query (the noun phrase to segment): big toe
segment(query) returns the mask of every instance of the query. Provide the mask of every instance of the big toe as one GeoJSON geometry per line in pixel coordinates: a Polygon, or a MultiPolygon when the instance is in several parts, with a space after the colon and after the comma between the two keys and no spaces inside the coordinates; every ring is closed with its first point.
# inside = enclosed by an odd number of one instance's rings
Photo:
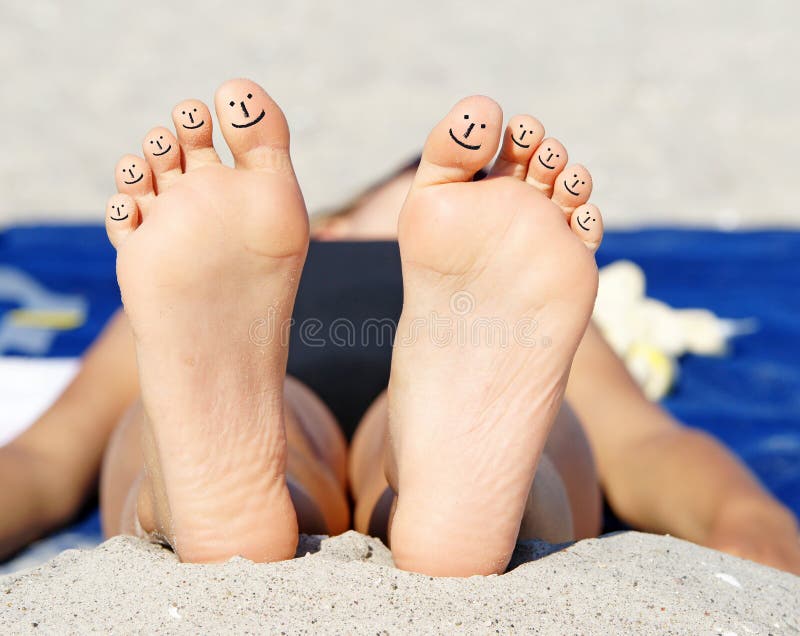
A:
{"type": "Polygon", "coordinates": [[[223,134],[232,152],[237,167],[254,169],[269,168],[280,170],[288,168],[289,130],[285,116],[275,101],[257,83],[244,79],[236,79],[225,82],[217,91],[215,97],[215,107],[223,134]]]}
{"type": "Polygon", "coordinates": [[[433,130],[427,139],[415,181],[414,187],[418,187],[455,181],[468,181],[491,160],[498,148],[502,127],[503,114],[499,105],[493,100],[484,96],[472,96],[461,100],[433,130]]]}

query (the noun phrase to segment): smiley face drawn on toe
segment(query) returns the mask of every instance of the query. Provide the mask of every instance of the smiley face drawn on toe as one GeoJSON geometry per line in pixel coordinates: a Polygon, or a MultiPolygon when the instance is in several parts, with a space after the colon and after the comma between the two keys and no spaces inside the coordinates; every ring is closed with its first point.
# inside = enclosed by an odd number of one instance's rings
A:
{"type": "MultiPolygon", "coordinates": [[[[449,128],[449,133],[452,140],[462,147],[469,150],[477,150],[481,148],[481,143],[474,145],[463,142],[457,138],[453,131],[453,128],[449,128]]],[[[467,139],[473,132],[473,130],[477,124],[472,122],[468,124],[466,131],[465,131],[462,138],[467,139]]],[[[487,124],[481,123],[479,128],[485,129],[487,124]]],[[[470,116],[466,113],[463,118],[469,121],[470,116]]]]}
{"type": "Polygon", "coordinates": [[[144,171],[137,177],[134,171],[136,168],[136,164],[131,164],[130,168],[123,168],[121,173],[125,174],[128,173],[130,176],[130,181],[125,178],[123,179],[123,183],[130,185],[136,184],[144,178],[144,171]]]}
{"type": "Polygon", "coordinates": [[[549,170],[554,170],[557,166],[547,163],[555,158],[560,158],[560,154],[553,151],[552,147],[547,147],[541,151],[537,154],[537,158],[540,164],[544,167],[549,170]],[[542,154],[546,154],[546,158],[543,161],[542,154]]]}
{"type": "Polygon", "coordinates": [[[582,196],[580,192],[575,190],[575,188],[579,188],[581,185],[585,185],[585,181],[584,181],[579,178],[577,173],[574,173],[573,176],[574,180],[571,185],[572,187],[568,184],[566,178],[563,183],[566,190],[572,195],[577,197],[582,196]]]}
{"type": "MultiPolygon", "coordinates": [[[[265,111],[263,108],[259,114],[252,121],[241,123],[231,122],[232,127],[240,129],[248,128],[257,124],[265,117],[265,111]]],[[[245,118],[251,118],[250,110],[247,108],[247,104],[245,100],[241,100],[238,105],[239,105],[245,118]]],[[[238,104],[232,99],[229,103],[229,107],[234,107],[238,104]]],[[[246,97],[247,100],[253,100],[253,93],[248,93],[246,97]]]]}
{"type": "Polygon", "coordinates": [[[598,244],[602,238],[603,232],[603,223],[599,208],[592,204],[588,203],[578,207],[573,211],[570,223],[573,230],[587,245],[598,244]]]}
{"type": "Polygon", "coordinates": [[[124,204],[116,205],[111,204],[112,211],[109,217],[111,220],[118,221],[122,221],[126,220],[129,216],[128,212],[124,212],[124,217],[122,208],[126,207],[124,204]],[[116,217],[114,212],[114,211],[116,212],[116,217]]]}
{"type": "Polygon", "coordinates": [[[158,139],[153,139],[149,140],[149,144],[155,147],[151,149],[153,156],[159,157],[165,155],[172,149],[172,145],[168,142],[165,142],[163,135],[159,135],[158,139]],[[164,144],[167,144],[165,149],[164,144]]]}
{"type": "Polygon", "coordinates": [[[521,130],[520,139],[516,139],[514,135],[514,131],[511,131],[511,141],[521,148],[526,149],[530,148],[530,144],[524,144],[523,141],[527,134],[534,135],[536,130],[531,130],[525,129],[525,125],[521,123],[518,127],[523,130],[521,130]]]}
{"type": "Polygon", "coordinates": [[[576,215],[576,222],[585,232],[589,232],[593,228],[590,226],[598,220],[592,216],[591,210],[586,210],[586,214],[585,218],[581,219],[580,215],[576,215]]]}
{"type": "Polygon", "coordinates": [[[591,176],[588,170],[582,164],[572,164],[564,169],[557,177],[556,193],[553,195],[568,207],[572,207],[578,205],[587,201],[592,191],[593,186],[591,176]]]}
{"type": "Polygon", "coordinates": [[[197,129],[203,126],[205,123],[204,119],[200,119],[200,117],[197,113],[198,108],[195,107],[181,110],[181,115],[189,119],[189,124],[181,122],[181,126],[186,129],[193,130],[197,129]]]}

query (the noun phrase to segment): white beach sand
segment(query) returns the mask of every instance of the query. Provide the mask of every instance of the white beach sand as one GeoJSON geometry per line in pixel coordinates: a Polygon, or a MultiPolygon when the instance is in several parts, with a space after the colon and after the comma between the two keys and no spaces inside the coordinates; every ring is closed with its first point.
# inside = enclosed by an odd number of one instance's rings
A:
{"type": "Polygon", "coordinates": [[[390,634],[413,633],[471,634],[518,633],[571,634],[789,634],[800,630],[800,578],[672,538],[630,532],[579,542],[563,549],[534,541],[519,545],[509,573],[501,576],[460,579],[434,579],[393,569],[389,551],[378,541],[353,532],[337,538],[303,537],[297,560],[260,566],[241,559],[211,566],[179,564],[172,552],[130,537],[117,537],[90,551],[68,551],[41,567],[0,579],[0,633],[53,634],[181,633],[390,634]]]}

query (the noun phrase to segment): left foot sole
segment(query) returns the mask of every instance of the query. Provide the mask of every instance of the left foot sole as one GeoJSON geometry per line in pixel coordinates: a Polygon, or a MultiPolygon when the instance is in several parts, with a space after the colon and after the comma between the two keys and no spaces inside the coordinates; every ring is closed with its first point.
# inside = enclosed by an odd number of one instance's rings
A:
{"type": "Polygon", "coordinates": [[[230,80],[217,90],[215,101],[218,120],[235,160],[235,169],[221,164],[211,144],[211,116],[207,106],[193,99],[180,103],[172,113],[176,129],[154,128],[142,143],[147,158],[125,155],[115,169],[119,194],[111,198],[106,210],[107,233],[118,251],[117,273],[125,309],[135,336],[144,411],[147,484],[140,493],[140,519],[145,530],[164,536],[184,561],[213,562],[240,555],[258,562],[292,558],[298,538],[297,522],[286,482],[287,449],[283,397],[287,349],[282,327],[288,324],[308,242],[308,219],[303,199],[291,166],[288,128],[282,111],[260,86],[246,80],[230,80]]]}
{"type": "Polygon", "coordinates": [[[576,167],[563,167],[550,181],[551,200],[530,177],[536,159],[566,161],[566,152],[547,139],[539,121],[527,116],[512,118],[495,171],[483,181],[472,182],[473,175],[491,159],[501,141],[502,111],[490,98],[478,96],[462,100],[429,135],[418,172],[398,222],[404,282],[404,304],[394,347],[389,391],[390,435],[387,476],[398,497],[389,535],[397,566],[430,575],[463,576],[504,572],[513,549],[537,465],[562,398],[572,358],[587,326],[596,293],[597,270],[593,255],[603,232],[598,208],[586,204],[592,179],[576,167]],[[560,190],[559,178],[578,193],[568,200],[560,190]]]}

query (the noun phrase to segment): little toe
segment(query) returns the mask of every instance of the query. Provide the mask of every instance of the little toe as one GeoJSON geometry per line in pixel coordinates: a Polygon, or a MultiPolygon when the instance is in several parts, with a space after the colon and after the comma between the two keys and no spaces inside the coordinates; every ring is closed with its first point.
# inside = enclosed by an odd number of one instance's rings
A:
{"type": "Polygon", "coordinates": [[[544,127],[538,119],[529,115],[517,115],[511,118],[505,132],[500,154],[491,171],[492,176],[512,176],[521,180],[525,179],[532,156],[544,137],[544,127]]]}
{"type": "Polygon", "coordinates": [[[163,127],[158,127],[151,130],[145,137],[142,144],[142,149],[153,174],[154,188],[157,193],[164,191],[182,174],[180,162],[180,149],[177,138],[167,129],[163,127]]]}
{"type": "Polygon", "coordinates": [[[487,97],[478,95],[465,98],[458,102],[448,114],[436,126],[427,138],[418,170],[412,188],[451,182],[461,182],[470,181],[478,170],[482,168],[491,160],[498,148],[501,132],[503,115],[500,106],[493,100],[487,97]]]}
{"type": "Polygon", "coordinates": [[[292,171],[289,156],[289,129],[284,115],[277,103],[256,83],[246,79],[236,79],[225,82],[215,93],[215,107],[222,131],[226,141],[232,152],[236,167],[248,169],[269,169],[277,172],[292,171]]]}
{"type": "Polygon", "coordinates": [[[539,145],[533,155],[529,164],[526,181],[549,196],[553,191],[553,185],[558,175],[567,164],[568,156],[566,148],[556,138],[545,138],[539,145]]]}
{"type": "Polygon", "coordinates": [[[189,171],[205,165],[222,163],[213,146],[212,136],[213,128],[211,113],[207,106],[203,102],[193,99],[187,99],[175,106],[172,112],[172,116],[182,153],[182,165],[185,170],[189,171]]]}
{"type": "Polygon", "coordinates": [[[573,231],[584,243],[591,252],[596,252],[602,240],[604,230],[602,216],[598,207],[592,204],[584,204],[577,207],[572,214],[570,225],[573,231]]]}
{"type": "Polygon", "coordinates": [[[115,175],[117,188],[120,193],[129,195],[134,198],[141,209],[145,207],[147,201],[155,195],[151,169],[145,160],[135,155],[129,154],[123,156],[117,163],[115,175]]]}
{"type": "Polygon", "coordinates": [[[576,208],[588,201],[592,191],[592,179],[588,170],[582,164],[572,164],[564,169],[558,176],[555,182],[552,197],[553,202],[560,206],[565,213],[569,217],[576,208]]]}
{"type": "Polygon", "coordinates": [[[126,194],[117,194],[109,199],[106,208],[106,227],[108,236],[110,241],[115,248],[118,248],[121,243],[139,224],[139,214],[137,205],[133,198],[126,194]]]}

